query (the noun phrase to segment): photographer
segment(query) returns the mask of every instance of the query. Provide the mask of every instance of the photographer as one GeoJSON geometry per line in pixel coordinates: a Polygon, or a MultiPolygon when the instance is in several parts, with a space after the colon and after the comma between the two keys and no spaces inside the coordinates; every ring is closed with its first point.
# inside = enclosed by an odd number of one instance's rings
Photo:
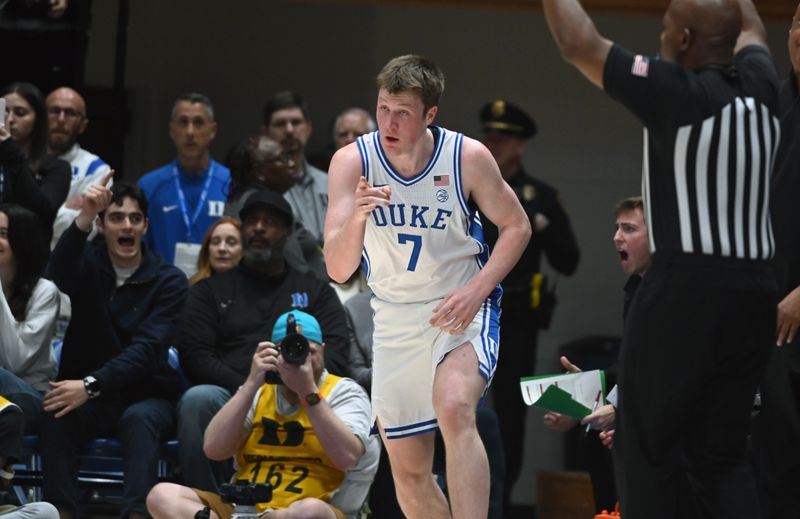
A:
{"type": "MultiPolygon", "coordinates": [[[[343,518],[355,515],[365,499],[376,470],[379,450],[377,438],[369,435],[371,412],[367,394],[352,380],[329,374],[324,368],[322,332],[316,319],[305,312],[294,310],[279,316],[272,333],[272,342],[260,342],[253,357],[249,375],[244,383],[212,420],[205,434],[204,451],[209,458],[220,460],[236,455],[237,468],[236,481],[246,480],[250,483],[269,483],[272,487],[272,500],[258,505],[258,512],[269,511],[269,518],[343,518]],[[290,315],[296,320],[296,331],[307,339],[308,354],[305,359],[296,352],[300,349],[290,315]],[[279,373],[282,384],[264,383],[267,373],[279,373]]],[[[154,518],[192,518],[206,506],[211,510],[209,517],[229,518],[235,509],[232,504],[223,502],[218,494],[167,483],[156,485],[148,497],[148,510],[154,518]]]]}
{"type": "Polygon", "coordinates": [[[182,368],[194,385],[182,396],[178,410],[178,425],[179,455],[186,485],[216,492],[219,483],[227,480],[232,473],[230,461],[211,463],[203,454],[203,436],[211,419],[231,397],[247,378],[256,344],[270,336],[274,320],[288,310],[297,309],[313,314],[322,324],[326,346],[326,368],[334,374],[342,374],[345,364],[347,334],[343,309],[334,291],[327,283],[289,267],[284,258],[284,247],[292,232],[294,220],[290,206],[283,197],[273,191],[263,190],[250,194],[240,212],[244,253],[241,263],[234,268],[203,280],[192,286],[184,315],[179,329],[177,342],[182,368]]]}

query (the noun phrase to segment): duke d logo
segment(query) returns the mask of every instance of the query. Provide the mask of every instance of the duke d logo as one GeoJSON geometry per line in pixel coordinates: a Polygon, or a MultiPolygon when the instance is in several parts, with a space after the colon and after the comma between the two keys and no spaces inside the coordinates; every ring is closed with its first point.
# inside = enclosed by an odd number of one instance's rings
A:
{"type": "Polygon", "coordinates": [[[283,424],[277,421],[262,417],[263,437],[259,440],[259,444],[278,446],[293,447],[302,445],[304,438],[304,428],[300,422],[290,421],[283,424]]]}

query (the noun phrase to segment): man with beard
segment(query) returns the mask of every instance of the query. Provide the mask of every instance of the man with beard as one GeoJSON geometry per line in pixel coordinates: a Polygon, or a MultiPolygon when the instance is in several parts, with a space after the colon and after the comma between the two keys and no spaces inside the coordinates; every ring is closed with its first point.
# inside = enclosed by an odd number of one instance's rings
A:
{"type": "Polygon", "coordinates": [[[285,152],[291,154],[295,162],[300,165],[300,174],[294,186],[283,195],[291,206],[295,217],[313,234],[320,244],[322,243],[323,229],[328,203],[328,179],[326,173],[310,165],[305,156],[305,148],[312,131],[312,124],[308,114],[308,106],[301,97],[290,91],[276,93],[266,104],[263,111],[263,122],[261,133],[270,137],[282,145],[285,152]]]}
{"type": "MultiPolygon", "coordinates": [[[[238,219],[241,208],[251,194],[263,189],[267,189],[283,195],[293,186],[301,170],[290,154],[285,152],[281,145],[271,138],[262,136],[247,139],[236,146],[225,161],[231,170],[231,187],[224,214],[238,219]]],[[[323,281],[328,281],[321,249],[315,236],[305,228],[301,222],[296,220],[283,252],[289,266],[303,273],[310,272],[323,281]]]]}
{"type": "Polygon", "coordinates": [[[178,405],[180,454],[186,485],[204,490],[217,491],[217,483],[224,481],[231,471],[230,463],[211,462],[203,455],[203,435],[210,420],[245,381],[257,344],[269,338],[276,318],[288,310],[299,309],[316,316],[325,332],[323,338],[326,345],[326,368],[333,373],[342,373],[345,362],[347,334],[342,306],[332,288],[312,275],[300,273],[287,266],[282,251],[291,232],[294,219],[291,207],[278,193],[261,189],[248,197],[240,213],[245,251],[240,266],[203,280],[191,288],[184,318],[179,328],[178,341],[182,367],[194,385],[185,393],[178,405]]]}
{"type": "Polygon", "coordinates": [[[69,163],[72,171],[72,176],[69,192],[66,200],[59,209],[55,220],[51,248],[54,248],[60,236],[77,216],[82,206],[83,194],[90,185],[99,183],[110,170],[109,165],[96,155],[82,148],[78,143],[78,139],[85,131],[89,123],[85,101],[78,92],[68,87],[60,87],[50,93],[46,99],[46,104],[48,119],[48,151],[69,163]]]}

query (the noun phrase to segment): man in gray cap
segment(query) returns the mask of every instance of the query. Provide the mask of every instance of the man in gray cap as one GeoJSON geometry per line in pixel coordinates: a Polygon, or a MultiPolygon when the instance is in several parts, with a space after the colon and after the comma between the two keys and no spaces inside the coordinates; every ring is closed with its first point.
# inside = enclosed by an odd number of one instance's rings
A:
{"type": "MultiPolygon", "coordinates": [[[[502,283],[503,289],[500,340],[503,350],[491,388],[495,410],[498,415],[506,459],[504,509],[509,510],[511,492],[520,472],[525,426],[526,407],[519,395],[519,378],[533,374],[536,357],[537,334],[539,329],[548,327],[555,303],[554,284],[545,280],[540,267],[543,252],[552,268],[565,276],[575,272],[579,259],[579,250],[568,216],[562,207],[556,191],[549,185],[528,175],[521,162],[529,141],[537,132],[537,127],[532,118],[519,108],[503,100],[495,100],[485,105],[479,114],[484,134],[483,141],[496,160],[503,178],[514,190],[530,221],[533,234],[519,261],[502,283]]],[[[485,241],[493,248],[498,236],[497,228],[486,218],[482,218],[485,241]]]]}
{"type": "Polygon", "coordinates": [[[347,333],[343,308],[335,292],[329,285],[310,274],[298,272],[287,265],[282,251],[292,231],[293,213],[288,203],[281,195],[269,190],[260,190],[250,195],[240,211],[244,252],[241,263],[235,268],[200,281],[191,288],[183,319],[179,327],[177,343],[182,368],[194,386],[183,395],[178,406],[178,436],[185,483],[194,488],[216,492],[217,486],[230,472],[230,464],[211,463],[203,454],[203,435],[210,420],[244,382],[249,373],[252,357],[258,343],[270,337],[273,324],[279,315],[294,308],[315,315],[324,331],[323,339],[326,347],[325,367],[334,374],[342,373],[346,362],[347,333]]]}

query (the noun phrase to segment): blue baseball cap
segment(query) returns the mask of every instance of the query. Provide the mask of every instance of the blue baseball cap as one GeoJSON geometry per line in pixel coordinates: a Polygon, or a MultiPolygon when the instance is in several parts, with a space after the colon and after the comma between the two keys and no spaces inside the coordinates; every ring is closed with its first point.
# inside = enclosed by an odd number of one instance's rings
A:
{"type": "Polygon", "coordinates": [[[273,328],[272,335],[272,342],[276,344],[283,340],[287,334],[287,319],[290,314],[294,315],[295,322],[297,327],[302,329],[302,335],[312,341],[322,344],[323,341],[321,328],[316,318],[309,314],[298,310],[292,310],[281,315],[277,320],[273,328]]]}

